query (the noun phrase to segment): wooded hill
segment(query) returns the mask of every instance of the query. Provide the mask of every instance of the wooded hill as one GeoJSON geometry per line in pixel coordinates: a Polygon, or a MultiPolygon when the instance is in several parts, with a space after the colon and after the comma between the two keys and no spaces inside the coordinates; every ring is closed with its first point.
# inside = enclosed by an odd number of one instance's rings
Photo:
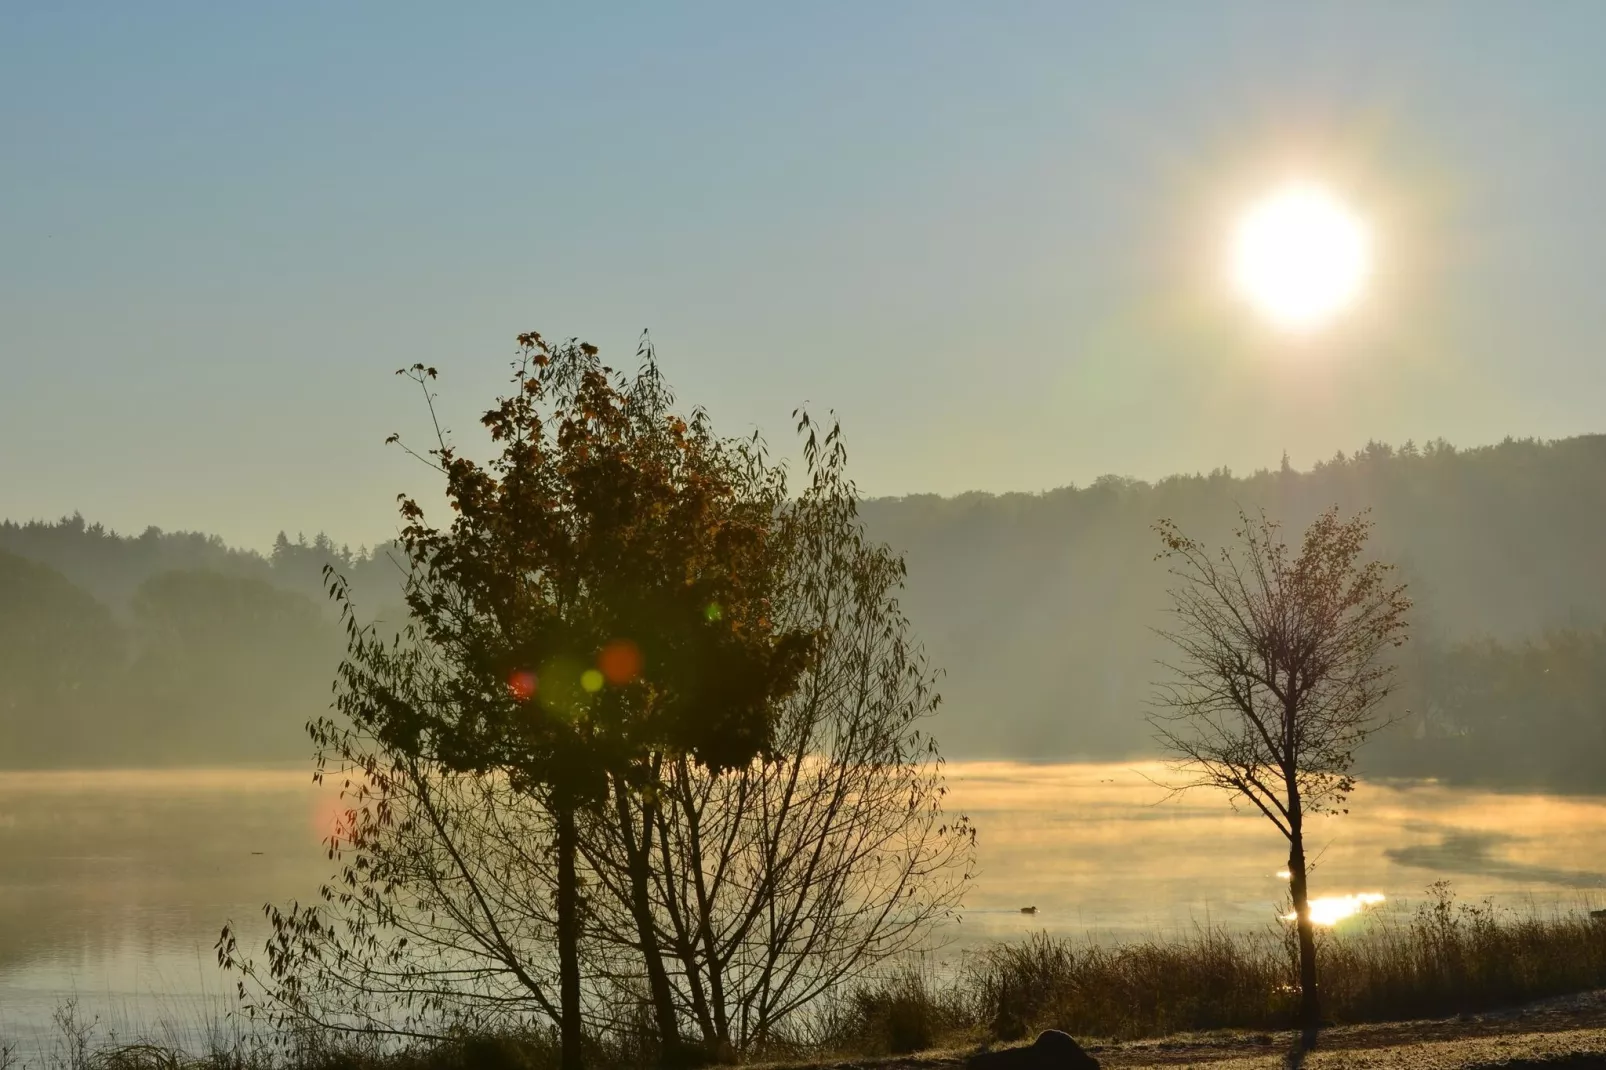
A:
{"type": "MultiPolygon", "coordinates": [[[[1144,708],[1164,645],[1151,630],[1163,624],[1167,579],[1151,524],[1169,516],[1189,534],[1215,545],[1231,537],[1238,510],[1266,509],[1296,538],[1303,523],[1326,505],[1373,511],[1376,555],[1397,563],[1415,599],[1413,643],[1403,652],[1399,709],[1411,715],[1362,757],[1369,771],[1578,788],[1606,787],[1606,564],[1600,552],[1606,511],[1606,435],[1545,442],[1526,440],[1460,451],[1442,442],[1396,448],[1374,443],[1301,472],[1286,465],[1240,477],[1223,470],[1147,483],[1113,476],[1041,494],[918,496],[864,502],[867,527],[908,558],[906,609],[934,662],[945,668],[943,711],[932,726],[949,757],[1128,757],[1149,751],[1144,708]]],[[[0,524],[0,765],[290,759],[306,752],[299,725],[325,706],[340,639],[322,595],[320,571],[327,561],[351,576],[363,604],[379,615],[398,616],[397,569],[389,555],[280,536],[269,556],[229,548],[213,536],[153,531],[122,537],[76,517],[56,523],[0,524]]]]}

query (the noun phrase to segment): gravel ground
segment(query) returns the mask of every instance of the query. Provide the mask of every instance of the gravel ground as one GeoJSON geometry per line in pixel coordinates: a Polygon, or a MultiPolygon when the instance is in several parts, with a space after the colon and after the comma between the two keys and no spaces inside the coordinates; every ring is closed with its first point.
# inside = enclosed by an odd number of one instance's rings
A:
{"type": "MultiPolygon", "coordinates": [[[[1348,1068],[1409,1067],[1425,1070],[1501,1065],[1515,1067],[1530,1063],[1547,1066],[1596,1067],[1606,1070],[1606,990],[1548,1000],[1519,1008],[1444,1019],[1337,1027],[1324,1031],[1317,1051],[1304,1059],[1305,1070],[1344,1070],[1348,1068]]],[[[1286,1065],[1290,1035],[1261,1034],[1194,1035],[1089,1048],[1105,1066],[1126,1068],[1210,1065],[1213,1070],[1244,1070],[1286,1065]]]]}
{"type": "MultiPolygon", "coordinates": [[[[1303,1060],[1303,1070],[1369,1070],[1373,1068],[1410,1068],[1414,1070],[1493,1070],[1499,1066],[1511,1070],[1606,1070],[1606,992],[1602,991],[1548,1000],[1514,1009],[1431,1020],[1334,1027],[1323,1032],[1318,1049],[1303,1060]]],[[[1289,1067],[1290,1034],[1220,1032],[1123,1043],[1083,1042],[1104,1067],[1128,1070],[1206,1066],[1213,1070],[1282,1070],[1289,1067]]],[[[822,1065],[818,1070],[960,1070],[968,1051],[942,1051],[891,1059],[846,1061],[822,1065]]]]}

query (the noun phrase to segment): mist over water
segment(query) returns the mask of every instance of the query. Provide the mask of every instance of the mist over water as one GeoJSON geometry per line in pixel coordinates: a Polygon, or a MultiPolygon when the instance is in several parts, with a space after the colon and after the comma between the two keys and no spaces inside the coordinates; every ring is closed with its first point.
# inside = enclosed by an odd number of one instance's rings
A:
{"type": "MultiPolygon", "coordinates": [[[[171,1026],[195,1032],[231,1008],[227,981],[214,965],[212,946],[221,925],[232,918],[256,941],[263,901],[311,900],[332,868],[319,843],[333,814],[333,790],[316,788],[301,766],[242,770],[2,773],[0,784],[0,1036],[38,1038],[63,1000],[77,999],[79,1015],[127,1038],[171,1026]]],[[[1234,812],[1219,794],[1201,791],[1168,799],[1159,763],[1072,763],[959,762],[948,765],[952,808],[969,814],[979,828],[978,874],[961,920],[946,928],[938,960],[952,961],[978,943],[1041,931],[1107,942],[1186,933],[1206,924],[1248,929],[1275,924],[1284,907],[1286,848],[1260,816],[1234,812]]],[[[1448,878],[1462,899],[1487,899],[1516,911],[1546,913],[1606,904],[1606,873],[1587,868],[1606,836],[1606,797],[1495,793],[1422,782],[1362,783],[1347,817],[1316,819],[1310,834],[1315,896],[1384,895],[1368,912],[1410,910],[1431,881],[1448,878]]]]}

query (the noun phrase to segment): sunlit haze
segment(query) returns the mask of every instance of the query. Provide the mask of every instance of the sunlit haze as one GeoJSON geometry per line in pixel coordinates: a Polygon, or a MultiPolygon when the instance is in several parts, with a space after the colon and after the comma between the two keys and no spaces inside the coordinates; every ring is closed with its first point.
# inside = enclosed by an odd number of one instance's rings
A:
{"type": "Polygon", "coordinates": [[[281,528],[363,544],[395,533],[394,494],[428,486],[428,474],[381,444],[391,431],[428,435],[427,418],[392,370],[418,360],[439,366],[446,424],[470,443],[478,411],[502,383],[517,331],[588,337],[616,364],[632,365],[639,331],[650,327],[672,384],[732,434],[759,429],[786,452],[796,405],[842,415],[858,484],[869,495],[1043,490],[1112,473],[1133,476],[1311,463],[1375,440],[1480,443],[1599,430],[1606,347],[1606,215],[1583,210],[1606,184],[1606,139],[1599,138],[1606,5],[1230,3],[1147,5],[737,5],[632,10],[509,4],[399,12],[388,5],[5,4],[0,16],[0,440],[0,516],[53,518],[76,510],[124,530],[191,528],[264,549],[281,528]],[[1225,244],[1245,213],[1290,182],[1318,184],[1375,239],[1373,272],[1342,310],[1349,269],[1330,252],[1241,296],[1230,283],[1225,244]]]}
{"type": "Polygon", "coordinates": [[[1301,183],[1279,189],[1247,209],[1236,228],[1232,240],[1232,276],[1239,291],[1259,312],[1278,325],[1299,331],[1321,327],[1356,300],[1371,269],[1372,239],[1364,223],[1330,192],[1315,184],[1301,183]]]}

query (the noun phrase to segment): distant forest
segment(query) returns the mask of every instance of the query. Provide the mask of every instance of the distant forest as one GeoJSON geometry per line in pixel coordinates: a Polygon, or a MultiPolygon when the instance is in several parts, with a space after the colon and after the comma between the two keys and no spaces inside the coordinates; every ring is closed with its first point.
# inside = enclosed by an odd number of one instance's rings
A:
{"type": "MultiPolygon", "coordinates": [[[[1415,601],[1412,643],[1402,652],[1397,726],[1361,754],[1362,772],[1570,790],[1606,790],[1606,434],[1546,442],[1525,440],[1460,451],[1441,441],[1395,448],[1375,443],[1300,472],[1285,464],[1241,477],[1224,470],[1149,483],[1112,476],[1041,494],[922,496],[866,501],[862,511],[871,533],[906,555],[910,575],[904,605],[943,678],[944,706],[932,726],[949,758],[1123,758],[1150,753],[1144,710],[1165,644],[1157,638],[1168,581],[1150,525],[1165,516],[1212,545],[1229,538],[1239,509],[1262,509],[1284,522],[1291,541],[1324,505],[1373,512],[1375,554],[1398,565],[1415,601]]],[[[278,537],[269,555],[230,548],[215,536],[154,530],[123,536],[75,516],[58,522],[0,523],[0,767],[272,761],[306,756],[303,722],[325,708],[343,639],[323,593],[322,568],[331,563],[351,579],[361,605],[381,619],[400,619],[399,571],[389,547],[354,552],[327,540],[278,537]]]]}

